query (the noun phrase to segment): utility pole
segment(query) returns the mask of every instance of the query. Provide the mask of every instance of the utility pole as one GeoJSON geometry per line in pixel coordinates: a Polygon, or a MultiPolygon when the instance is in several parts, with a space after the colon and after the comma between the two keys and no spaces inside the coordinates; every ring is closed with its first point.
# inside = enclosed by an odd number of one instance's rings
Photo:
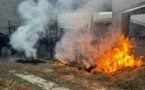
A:
{"type": "Polygon", "coordinates": [[[12,21],[8,20],[8,24],[9,36],[11,33],[11,22],[12,21]]]}

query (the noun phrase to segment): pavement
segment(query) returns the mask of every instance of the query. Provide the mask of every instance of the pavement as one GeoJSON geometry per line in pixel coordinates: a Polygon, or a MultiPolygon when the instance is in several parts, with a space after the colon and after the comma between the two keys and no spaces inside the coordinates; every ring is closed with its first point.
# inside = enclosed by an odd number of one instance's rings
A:
{"type": "Polygon", "coordinates": [[[71,67],[67,66],[60,66],[54,63],[56,62],[52,60],[38,60],[38,61],[34,63],[30,62],[21,62],[19,58],[19,60],[15,59],[7,59],[1,58],[0,61],[0,90],[106,90],[104,87],[98,84],[95,78],[96,76],[97,75],[93,74],[87,72],[81,71],[76,68],[71,67]]]}

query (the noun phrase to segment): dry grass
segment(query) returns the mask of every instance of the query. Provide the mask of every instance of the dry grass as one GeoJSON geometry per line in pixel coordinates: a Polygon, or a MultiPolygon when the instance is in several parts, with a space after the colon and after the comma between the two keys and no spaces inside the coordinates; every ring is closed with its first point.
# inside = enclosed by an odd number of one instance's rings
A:
{"type": "Polygon", "coordinates": [[[0,79],[0,90],[32,90],[29,88],[31,85],[31,83],[26,83],[19,85],[15,82],[13,81],[11,81],[0,79]]]}
{"type": "Polygon", "coordinates": [[[80,71],[76,69],[72,69],[72,67],[64,66],[59,66],[55,68],[56,73],[51,74],[52,76],[58,78],[56,77],[63,77],[63,78],[63,81],[71,83],[77,83],[77,84],[89,87],[96,87],[100,86],[101,87],[105,87],[109,90],[144,90],[145,88],[145,65],[144,65],[140,67],[126,68],[125,68],[116,72],[112,74],[108,74],[99,72],[94,72],[93,74],[89,73],[88,74],[87,76],[87,72],[80,71]],[[67,75],[71,77],[64,77],[62,76],[64,75],[67,75]],[[67,68],[70,68],[70,70],[67,70],[67,68]],[[72,82],[69,82],[70,81],[72,82]],[[100,85],[97,85],[98,84],[100,85]]]}
{"type": "MultiPolygon", "coordinates": [[[[145,77],[145,66],[141,66],[143,67],[130,68],[126,68],[123,70],[117,71],[116,73],[108,75],[104,74],[106,75],[102,74],[102,75],[99,79],[98,77],[98,82],[104,86],[105,86],[109,89],[109,88],[116,88],[116,90],[121,90],[119,89],[124,90],[144,90],[145,88],[145,79],[144,81],[145,77]],[[100,80],[100,78],[104,80],[102,84],[102,80],[100,80]]],[[[111,90],[113,89],[110,89],[111,90]]]]}
{"type": "MultiPolygon", "coordinates": [[[[90,90],[89,88],[97,88],[104,87],[108,89],[106,90],[144,90],[145,88],[145,79],[144,81],[145,75],[145,65],[144,65],[140,67],[129,68],[125,68],[116,72],[117,73],[110,74],[106,74],[98,72],[92,73],[90,73],[78,70],[77,68],[66,66],[60,66],[56,64],[54,64],[56,63],[52,61],[47,63],[37,65],[27,64],[22,64],[16,63],[12,65],[17,65],[23,67],[15,72],[12,73],[30,74],[34,74],[35,75],[54,82],[61,86],[65,86],[69,88],[75,88],[71,90],[90,90]]],[[[36,90],[34,89],[29,89],[29,86],[33,85],[32,84],[26,83],[19,85],[18,86],[15,82],[9,81],[5,81],[1,79],[0,80],[0,90],[36,90]]]]}

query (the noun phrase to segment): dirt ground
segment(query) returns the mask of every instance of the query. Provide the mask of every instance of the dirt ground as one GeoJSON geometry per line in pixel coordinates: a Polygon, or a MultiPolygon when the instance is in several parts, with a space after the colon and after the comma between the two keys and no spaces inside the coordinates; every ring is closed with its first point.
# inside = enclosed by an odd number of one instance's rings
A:
{"type": "Polygon", "coordinates": [[[144,81],[145,75],[145,65],[144,65],[141,67],[127,68],[123,68],[125,69],[115,72],[117,73],[111,74],[106,74],[98,72],[90,73],[83,71],[78,70],[77,68],[66,66],[59,66],[55,64],[55,61],[47,61],[47,63],[39,64],[31,64],[25,63],[25,64],[14,62],[9,63],[8,66],[2,68],[2,64],[0,68],[0,72],[1,70],[0,79],[0,90],[44,90],[37,86],[36,86],[29,82],[24,81],[17,77],[10,74],[6,74],[6,71],[4,71],[9,69],[9,70],[13,71],[13,74],[32,74],[40,77],[47,80],[50,80],[56,83],[60,86],[66,87],[70,89],[71,90],[144,90],[145,88],[145,79],[144,81]]]}
{"type": "MultiPolygon", "coordinates": [[[[145,90],[145,64],[140,67],[129,68],[125,68],[116,72],[112,74],[107,74],[99,72],[96,72],[92,73],[79,70],[77,68],[73,67],[65,66],[66,65],[60,66],[54,63],[57,61],[51,60],[41,60],[44,62],[40,63],[25,63],[13,61],[9,61],[5,59],[0,59],[0,90],[43,90],[43,89],[33,84],[15,76],[14,74],[32,74],[40,77],[47,80],[54,82],[60,86],[62,86],[70,89],[71,90],[145,90]]],[[[134,47],[134,52],[136,56],[140,56],[141,55],[145,56],[145,44],[140,44],[139,42],[135,48],[134,47]]],[[[145,61],[145,58],[143,58],[143,61],[145,61]]]]}

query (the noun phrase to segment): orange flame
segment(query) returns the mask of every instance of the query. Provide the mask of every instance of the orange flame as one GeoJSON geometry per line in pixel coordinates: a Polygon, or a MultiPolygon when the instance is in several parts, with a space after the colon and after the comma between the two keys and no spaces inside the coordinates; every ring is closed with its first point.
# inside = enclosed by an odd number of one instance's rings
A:
{"type": "Polygon", "coordinates": [[[141,58],[143,58],[141,55],[140,57],[135,59],[134,55],[131,52],[131,50],[133,47],[130,42],[128,38],[124,38],[124,35],[122,35],[119,39],[119,44],[112,49],[112,50],[107,52],[97,63],[98,63],[97,67],[94,69],[92,70],[95,71],[103,71],[107,73],[112,73],[124,67],[129,67],[140,66],[144,63],[141,60],[141,58]]]}

